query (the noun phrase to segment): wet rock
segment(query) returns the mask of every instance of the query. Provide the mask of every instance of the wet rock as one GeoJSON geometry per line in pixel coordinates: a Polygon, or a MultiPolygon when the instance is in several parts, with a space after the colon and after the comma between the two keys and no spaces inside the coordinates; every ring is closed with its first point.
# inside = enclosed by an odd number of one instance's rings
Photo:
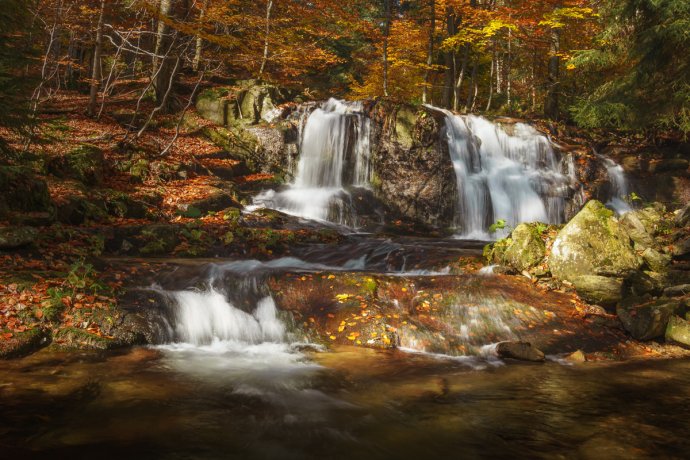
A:
{"type": "Polygon", "coordinates": [[[684,284],[668,287],[663,290],[664,296],[671,297],[676,297],[683,296],[690,293],[690,284],[684,284]]]}
{"type": "Polygon", "coordinates": [[[642,256],[646,265],[652,270],[657,272],[661,272],[665,271],[671,262],[671,256],[667,254],[662,253],[649,247],[643,251],[642,256]]]}
{"type": "Polygon", "coordinates": [[[549,264],[552,274],[561,279],[571,281],[579,276],[605,273],[609,275],[620,276],[630,271],[639,269],[642,264],[642,260],[633,249],[630,238],[625,230],[613,216],[613,212],[605,208],[602,203],[592,199],[559,233],[553,244],[549,260],[549,264]]]}
{"type": "Polygon", "coordinates": [[[587,361],[586,357],[583,351],[581,350],[576,350],[576,351],[572,353],[564,358],[567,361],[575,363],[582,363],[587,361]]]}
{"type": "Polygon", "coordinates": [[[500,358],[505,358],[536,362],[542,362],[546,359],[544,353],[535,347],[531,343],[525,342],[517,342],[508,341],[504,342],[499,342],[496,346],[496,352],[500,358]]]}
{"type": "Polygon", "coordinates": [[[687,346],[690,346],[690,323],[686,320],[674,315],[669,320],[665,333],[665,337],[667,341],[676,343],[687,346]]]}
{"type": "Polygon", "coordinates": [[[53,158],[47,165],[49,171],[57,177],[77,180],[85,184],[92,185],[100,183],[103,179],[105,171],[105,162],[102,150],[96,146],[88,144],[83,144],[63,156],[53,158]]]}
{"type": "Polygon", "coordinates": [[[545,245],[541,237],[535,224],[520,224],[512,232],[510,238],[511,242],[506,249],[503,255],[503,262],[513,267],[520,272],[530,269],[541,262],[545,254],[545,245]]]}
{"type": "Polygon", "coordinates": [[[371,181],[376,197],[387,206],[394,219],[402,218],[425,225],[444,227],[451,225],[456,212],[457,190],[456,178],[446,142],[441,142],[440,133],[445,124],[443,113],[418,107],[405,106],[398,125],[394,114],[400,113],[400,107],[390,103],[377,103],[372,110],[372,128],[376,133],[378,141],[373,147],[372,168],[373,172],[371,181]],[[414,118],[414,125],[410,126],[414,118]]]}
{"type": "Polygon", "coordinates": [[[623,278],[613,278],[595,275],[584,275],[573,278],[571,281],[575,287],[578,295],[588,302],[607,307],[615,306],[622,298],[623,282],[623,278]]]}
{"type": "Polygon", "coordinates": [[[0,227],[0,250],[8,250],[15,249],[32,244],[36,239],[38,235],[38,231],[34,228],[30,227],[0,227]]]}
{"type": "Polygon", "coordinates": [[[668,322],[671,317],[679,307],[679,302],[668,299],[659,299],[657,301],[645,304],[632,306],[618,306],[617,313],[626,331],[630,333],[632,337],[638,340],[650,340],[664,336],[668,322]]]}
{"type": "Polygon", "coordinates": [[[6,359],[17,358],[28,355],[49,344],[50,340],[49,334],[46,330],[39,328],[35,328],[24,332],[16,333],[8,339],[0,340],[0,359],[6,359]]]}

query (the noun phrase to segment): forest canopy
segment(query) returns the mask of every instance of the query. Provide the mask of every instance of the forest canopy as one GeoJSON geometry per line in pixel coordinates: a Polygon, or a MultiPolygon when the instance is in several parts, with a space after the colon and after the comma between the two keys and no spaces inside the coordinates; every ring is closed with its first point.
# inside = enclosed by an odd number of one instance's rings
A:
{"type": "Polygon", "coordinates": [[[162,113],[182,110],[189,95],[179,82],[197,78],[200,84],[256,79],[298,90],[316,99],[331,96],[354,98],[386,97],[404,102],[427,103],[461,112],[514,114],[574,122],[586,128],[690,131],[690,75],[686,50],[690,44],[690,4],[684,0],[538,0],[291,0],[2,0],[0,15],[0,92],[5,102],[0,110],[0,122],[5,128],[22,129],[40,107],[66,89],[92,94],[86,111],[95,117],[121,82],[138,83],[141,95],[151,95],[162,113]]]}

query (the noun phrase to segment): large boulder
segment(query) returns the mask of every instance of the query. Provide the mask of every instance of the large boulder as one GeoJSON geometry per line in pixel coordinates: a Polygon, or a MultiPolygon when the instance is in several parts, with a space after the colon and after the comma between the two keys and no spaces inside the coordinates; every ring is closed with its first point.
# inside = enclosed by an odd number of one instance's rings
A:
{"type": "Polygon", "coordinates": [[[199,115],[219,125],[226,125],[228,118],[228,108],[230,91],[226,88],[211,88],[201,92],[197,97],[196,104],[196,108],[199,115]]]}
{"type": "Polygon", "coordinates": [[[9,250],[18,248],[32,244],[36,239],[38,235],[37,230],[31,227],[0,227],[0,250],[9,250]]]}
{"type": "Polygon", "coordinates": [[[561,279],[571,281],[580,276],[596,274],[614,276],[621,276],[630,271],[640,269],[643,260],[635,253],[627,232],[620,224],[611,211],[598,201],[592,200],[561,230],[554,241],[549,259],[549,264],[552,274],[561,279]]]}
{"type": "Polygon", "coordinates": [[[620,305],[617,309],[617,314],[623,325],[626,331],[630,333],[632,337],[638,340],[649,340],[662,337],[665,333],[669,320],[679,307],[679,302],[663,298],[656,301],[640,305],[628,306],[620,305]]]}

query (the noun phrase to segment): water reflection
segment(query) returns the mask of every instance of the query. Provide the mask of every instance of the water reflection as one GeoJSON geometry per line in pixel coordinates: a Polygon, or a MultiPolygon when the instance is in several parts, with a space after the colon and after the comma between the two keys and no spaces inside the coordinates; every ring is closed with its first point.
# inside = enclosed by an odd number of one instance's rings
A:
{"type": "Polygon", "coordinates": [[[613,458],[684,457],[690,444],[686,435],[690,427],[690,360],[564,366],[554,363],[539,365],[515,364],[474,370],[463,363],[416,354],[344,348],[325,353],[304,352],[284,344],[268,343],[255,345],[216,343],[202,347],[174,345],[152,349],[135,349],[118,355],[59,355],[42,352],[25,359],[6,363],[0,371],[0,447],[5,456],[121,456],[157,458],[426,458],[441,456],[491,458],[613,458]]]}

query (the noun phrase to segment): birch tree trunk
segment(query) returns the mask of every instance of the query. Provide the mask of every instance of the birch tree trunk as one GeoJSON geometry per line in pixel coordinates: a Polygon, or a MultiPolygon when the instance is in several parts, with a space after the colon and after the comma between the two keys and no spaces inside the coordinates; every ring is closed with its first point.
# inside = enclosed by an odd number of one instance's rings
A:
{"type": "Polygon", "coordinates": [[[259,78],[263,75],[266,65],[268,61],[269,53],[270,24],[271,18],[271,14],[273,6],[273,0],[268,0],[266,10],[265,31],[264,46],[262,62],[260,67],[259,74],[259,78]]]}
{"type": "Polygon", "coordinates": [[[94,116],[96,112],[97,99],[98,91],[101,85],[102,76],[101,63],[101,58],[103,43],[103,27],[106,4],[106,0],[101,0],[96,35],[96,39],[94,47],[93,66],[91,80],[89,104],[87,112],[89,116],[94,116]]]}

